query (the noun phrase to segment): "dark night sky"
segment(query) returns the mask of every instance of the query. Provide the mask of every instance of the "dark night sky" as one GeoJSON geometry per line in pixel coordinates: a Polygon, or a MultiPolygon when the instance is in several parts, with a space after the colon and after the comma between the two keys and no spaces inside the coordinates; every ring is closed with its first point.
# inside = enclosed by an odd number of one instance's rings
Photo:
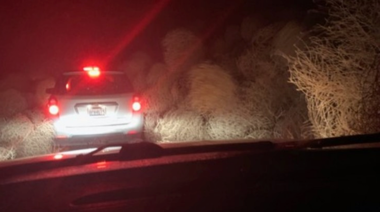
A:
{"type": "Polygon", "coordinates": [[[114,64],[123,59],[130,53],[140,50],[147,52],[159,59],[160,45],[162,38],[169,30],[180,26],[193,28],[203,33],[214,34],[226,24],[234,23],[238,24],[243,16],[255,12],[275,17],[277,10],[289,5],[305,6],[295,2],[302,2],[306,0],[293,0],[286,3],[279,3],[284,1],[268,0],[264,1],[254,0],[225,0],[221,1],[213,0],[140,0],[136,1],[124,0],[9,0],[0,2],[0,66],[2,73],[21,70],[31,72],[39,70],[63,70],[77,68],[90,61],[107,64],[114,64]]]}

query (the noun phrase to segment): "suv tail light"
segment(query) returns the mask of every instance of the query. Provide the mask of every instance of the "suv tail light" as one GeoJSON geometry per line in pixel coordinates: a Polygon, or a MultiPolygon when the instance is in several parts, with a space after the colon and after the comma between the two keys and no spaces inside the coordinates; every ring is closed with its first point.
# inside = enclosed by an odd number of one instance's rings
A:
{"type": "Polygon", "coordinates": [[[48,107],[49,113],[52,115],[58,115],[59,111],[59,108],[57,104],[57,100],[53,98],[51,98],[50,100],[49,98],[48,107]]]}
{"type": "Polygon", "coordinates": [[[133,111],[135,112],[139,112],[141,109],[141,103],[139,97],[133,97],[132,108],[133,111]]]}

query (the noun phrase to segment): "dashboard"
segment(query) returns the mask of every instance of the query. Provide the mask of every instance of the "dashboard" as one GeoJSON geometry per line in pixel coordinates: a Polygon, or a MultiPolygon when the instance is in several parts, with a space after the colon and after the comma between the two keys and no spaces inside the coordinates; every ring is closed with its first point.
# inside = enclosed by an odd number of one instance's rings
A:
{"type": "Polygon", "coordinates": [[[165,154],[139,157],[129,157],[116,159],[112,156],[95,156],[88,160],[80,157],[76,158],[9,166],[0,168],[0,211],[92,211],[96,212],[109,211],[239,211],[380,211],[380,203],[377,195],[380,188],[380,175],[377,170],[380,165],[380,148],[346,149],[274,149],[267,145],[235,144],[234,146],[224,145],[211,148],[205,147],[184,147],[168,150],[165,154]]]}

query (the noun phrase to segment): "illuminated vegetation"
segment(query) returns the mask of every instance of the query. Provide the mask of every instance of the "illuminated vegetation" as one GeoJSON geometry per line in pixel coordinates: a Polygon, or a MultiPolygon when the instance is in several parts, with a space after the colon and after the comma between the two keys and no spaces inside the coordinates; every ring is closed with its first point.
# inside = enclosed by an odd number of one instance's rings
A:
{"type": "Polygon", "coordinates": [[[51,79],[43,79],[35,82],[36,89],[34,91],[30,87],[30,92],[21,92],[11,87],[10,89],[0,93],[0,102],[2,103],[0,109],[0,161],[23,157],[53,152],[53,142],[54,133],[52,124],[48,121],[42,111],[45,104],[42,100],[46,98],[44,87],[49,87],[55,81],[51,79]]]}
{"type": "Polygon", "coordinates": [[[380,102],[379,54],[380,50],[380,4],[377,0],[359,1],[328,0],[327,5],[330,17],[325,25],[313,28],[318,36],[310,36],[310,43],[305,50],[298,49],[295,57],[287,57],[289,62],[290,80],[306,95],[309,119],[312,125],[313,134],[317,137],[327,137],[380,132],[379,108],[380,102]]]}
{"type": "MultiPolygon", "coordinates": [[[[380,94],[379,59],[380,45],[380,4],[377,0],[359,1],[327,0],[329,18],[324,25],[314,26],[310,32],[300,23],[295,20],[289,20],[268,24],[261,23],[253,17],[247,17],[239,24],[226,27],[225,32],[208,44],[203,43],[202,39],[196,33],[184,28],[175,29],[168,32],[161,42],[163,61],[155,61],[145,53],[139,52],[131,56],[120,67],[130,78],[135,88],[142,96],[145,113],[145,135],[150,140],[160,142],[174,142],[211,139],[296,139],[335,136],[379,132],[380,122],[379,116],[380,94]]],[[[51,123],[46,120],[41,109],[46,99],[45,89],[54,84],[54,79],[46,77],[35,81],[35,88],[33,92],[26,92],[22,86],[14,86],[5,80],[1,81],[0,103],[0,160],[51,152],[53,133],[51,123]]],[[[13,82],[21,82],[20,75],[11,75],[8,79],[13,82]]]]}

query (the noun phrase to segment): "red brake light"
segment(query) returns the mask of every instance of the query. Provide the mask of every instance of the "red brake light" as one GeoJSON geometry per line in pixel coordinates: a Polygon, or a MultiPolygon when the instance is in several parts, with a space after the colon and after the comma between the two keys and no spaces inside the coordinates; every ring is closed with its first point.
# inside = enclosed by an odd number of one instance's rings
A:
{"type": "Polygon", "coordinates": [[[54,105],[50,105],[49,108],[49,113],[52,115],[57,115],[59,113],[59,109],[58,106],[54,105]]]}
{"type": "Polygon", "coordinates": [[[58,108],[56,99],[53,98],[49,100],[48,109],[49,109],[49,113],[52,115],[57,115],[59,112],[59,106],[58,108]]]}
{"type": "Polygon", "coordinates": [[[132,106],[133,110],[137,112],[138,111],[141,109],[141,104],[138,102],[134,102],[132,106]]]}
{"type": "Polygon", "coordinates": [[[84,66],[83,71],[88,71],[86,72],[93,70],[93,67],[85,67],[84,66]]]}
{"type": "Polygon", "coordinates": [[[87,72],[90,77],[98,77],[100,75],[100,71],[99,67],[93,66],[89,67],[84,67],[83,70],[87,72]]]}
{"type": "Polygon", "coordinates": [[[134,100],[132,104],[132,110],[135,112],[137,112],[141,110],[141,104],[138,97],[134,97],[134,100]]]}
{"type": "Polygon", "coordinates": [[[88,72],[88,75],[91,77],[98,77],[100,75],[100,71],[98,70],[92,70],[88,72]]]}

